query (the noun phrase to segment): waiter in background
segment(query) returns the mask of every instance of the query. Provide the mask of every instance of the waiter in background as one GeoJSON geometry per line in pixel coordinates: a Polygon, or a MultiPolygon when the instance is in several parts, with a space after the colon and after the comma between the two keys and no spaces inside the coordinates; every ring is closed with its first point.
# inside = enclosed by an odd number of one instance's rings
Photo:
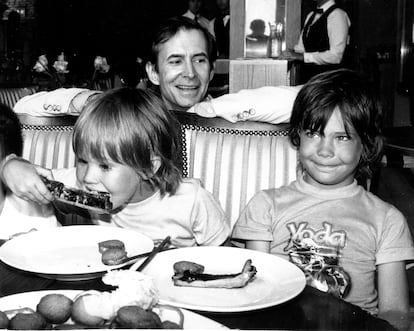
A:
{"type": "Polygon", "coordinates": [[[215,37],[217,45],[218,53],[218,58],[229,58],[230,40],[230,9],[229,0],[216,0],[216,3],[218,11],[216,17],[211,20],[209,30],[211,34],[215,37]]]}
{"type": "Polygon", "coordinates": [[[285,50],[278,59],[293,60],[302,62],[300,74],[300,83],[302,84],[306,82],[315,75],[322,72],[335,69],[346,66],[345,60],[346,56],[344,56],[349,40],[349,31],[351,24],[350,20],[346,12],[342,9],[338,7],[334,0],[315,0],[317,8],[306,16],[304,27],[301,32],[300,38],[298,43],[293,50],[285,50]]]}

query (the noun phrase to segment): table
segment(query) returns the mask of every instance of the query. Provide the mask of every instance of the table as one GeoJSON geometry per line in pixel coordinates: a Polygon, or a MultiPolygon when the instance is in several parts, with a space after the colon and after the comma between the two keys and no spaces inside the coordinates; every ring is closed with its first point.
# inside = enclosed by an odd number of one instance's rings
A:
{"type": "MultiPolygon", "coordinates": [[[[395,330],[388,322],[372,316],[356,306],[307,286],[302,293],[295,298],[283,304],[269,308],[249,312],[227,313],[196,312],[231,328],[244,329],[291,329],[336,330],[395,330]]],[[[19,271],[0,262],[0,296],[4,296],[27,291],[62,289],[99,290],[110,290],[100,279],[75,282],[66,282],[42,278],[30,273],[19,271]]]]}

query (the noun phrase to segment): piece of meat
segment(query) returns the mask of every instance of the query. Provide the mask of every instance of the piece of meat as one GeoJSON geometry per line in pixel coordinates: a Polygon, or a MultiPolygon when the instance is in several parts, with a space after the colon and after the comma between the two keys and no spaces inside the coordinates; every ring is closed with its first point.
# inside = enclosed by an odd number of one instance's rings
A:
{"type": "Polygon", "coordinates": [[[177,269],[174,267],[175,274],[172,278],[175,286],[179,286],[213,288],[240,288],[245,286],[253,279],[257,272],[257,269],[252,264],[252,262],[249,258],[245,263],[240,273],[232,274],[209,274],[203,273],[204,267],[196,263],[185,261],[180,261],[185,263],[178,262],[173,266],[180,266],[177,269]],[[187,269],[182,268],[186,266],[187,269]],[[195,270],[197,272],[191,272],[195,270]],[[196,270],[202,270],[200,272],[196,270]]]}

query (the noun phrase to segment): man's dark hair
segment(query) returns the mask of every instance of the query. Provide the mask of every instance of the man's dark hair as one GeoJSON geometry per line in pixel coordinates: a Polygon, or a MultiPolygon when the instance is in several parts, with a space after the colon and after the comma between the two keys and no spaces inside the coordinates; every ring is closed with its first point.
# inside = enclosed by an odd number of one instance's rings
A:
{"type": "Polygon", "coordinates": [[[215,40],[213,36],[203,27],[199,24],[192,20],[186,17],[180,16],[170,18],[163,23],[156,33],[152,43],[150,58],[150,62],[154,64],[157,71],[158,71],[158,55],[160,50],[160,46],[168,41],[176,35],[179,31],[184,30],[196,30],[200,31],[203,35],[206,42],[207,48],[207,54],[209,62],[210,62],[211,70],[213,69],[213,65],[217,57],[217,48],[215,40]]]}

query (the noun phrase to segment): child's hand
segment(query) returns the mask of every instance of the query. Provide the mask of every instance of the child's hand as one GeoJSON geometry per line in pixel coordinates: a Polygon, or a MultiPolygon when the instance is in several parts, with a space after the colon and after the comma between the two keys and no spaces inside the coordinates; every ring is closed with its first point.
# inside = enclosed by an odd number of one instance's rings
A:
{"type": "Polygon", "coordinates": [[[15,158],[9,161],[4,165],[3,170],[2,177],[7,187],[16,195],[21,199],[28,200],[42,204],[50,203],[53,199],[53,196],[46,187],[40,176],[41,175],[51,179],[53,178],[50,170],[32,164],[24,160],[15,158]]]}

